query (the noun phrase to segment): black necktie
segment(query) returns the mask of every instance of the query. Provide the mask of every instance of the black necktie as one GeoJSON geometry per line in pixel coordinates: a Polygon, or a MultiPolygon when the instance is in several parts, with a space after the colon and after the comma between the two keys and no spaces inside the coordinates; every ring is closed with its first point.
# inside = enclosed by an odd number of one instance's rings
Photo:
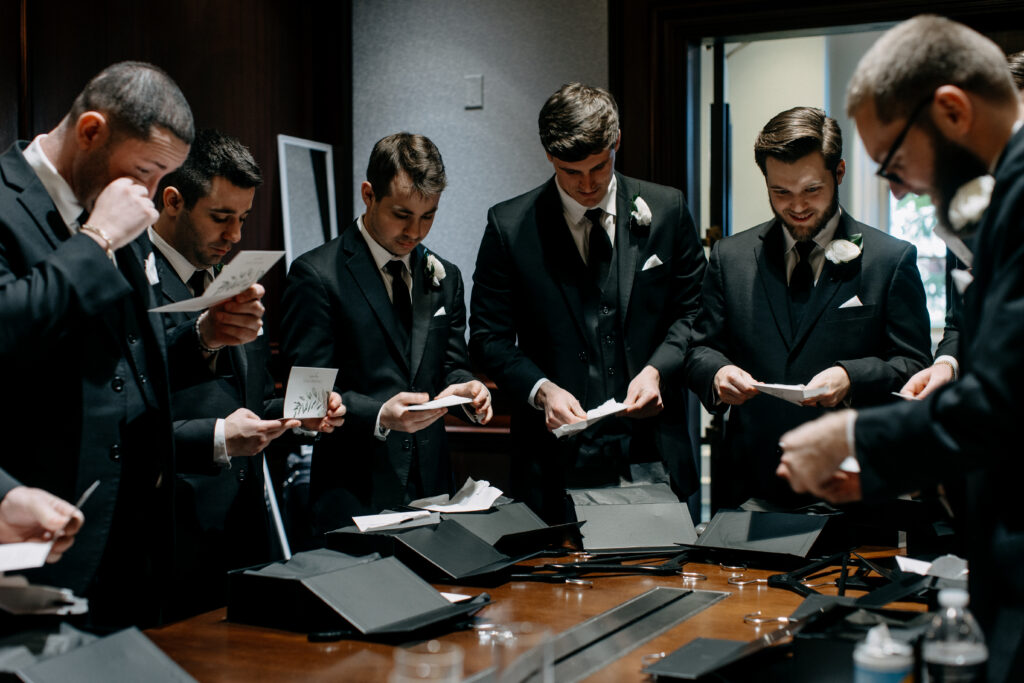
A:
{"type": "Polygon", "coordinates": [[[412,310],[410,293],[403,276],[405,271],[405,264],[400,260],[391,260],[385,266],[392,279],[391,286],[393,307],[398,321],[407,334],[411,332],[412,318],[412,310]]]}
{"type": "Polygon", "coordinates": [[[814,285],[813,274],[809,260],[809,256],[815,245],[814,241],[798,242],[795,247],[798,255],[798,260],[791,274],[789,286],[793,316],[793,327],[795,328],[800,320],[805,306],[809,299],[811,291],[814,285]]]}
{"type": "Polygon", "coordinates": [[[206,287],[206,270],[196,270],[187,282],[188,287],[192,290],[194,297],[202,296],[206,287]]]}
{"type": "Polygon", "coordinates": [[[612,255],[613,247],[602,222],[604,211],[598,208],[594,208],[586,211],[584,215],[592,224],[589,237],[588,267],[593,275],[598,286],[602,286],[607,278],[612,255]]]}

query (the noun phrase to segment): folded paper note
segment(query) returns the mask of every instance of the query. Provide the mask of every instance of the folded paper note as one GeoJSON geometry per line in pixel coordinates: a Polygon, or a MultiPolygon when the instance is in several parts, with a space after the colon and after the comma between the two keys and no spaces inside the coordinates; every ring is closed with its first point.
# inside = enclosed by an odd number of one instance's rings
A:
{"type": "Polygon", "coordinates": [[[307,418],[321,418],[327,416],[329,396],[333,388],[338,369],[295,366],[290,371],[286,392],[283,417],[300,419],[307,418]]]}
{"type": "Polygon", "coordinates": [[[238,254],[220,273],[201,296],[150,309],[153,312],[189,312],[200,311],[238,295],[260,280],[285,253],[284,251],[245,251],[238,254]]]}
{"type": "Polygon", "coordinates": [[[425,411],[471,403],[472,399],[461,396],[452,395],[440,399],[436,399],[425,403],[409,406],[407,410],[414,411],[425,411]]]}
{"type": "Polygon", "coordinates": [[[626,405],[611,399],[610,399],[603,404],[587,412],[586,419],[575,423],[563,425],[553,430],[553,434],[558,438],[562,438],[566,436],[572,435],[580,432],[604,418],[622,413],[626,410],[626,405]]]}
{"type": "Polygon", "coordinates": [[[502,491],[491,486],[487,480],[475,481],[468,477],[466,483],[451,499],[447,493],[410,502],[409,506],[432,511],[449,513],[482,511],[490,509],[496,500],[502,495],[502,491]]]}
{"type": "Polygon", "coordinates": [[[832,388],[828,386],[808,389],[802,384],[793,385],[777,384],[769,384],[754,382],[753,386],[757,388],[761,393],[770,395],[798,405],[807,399],[812,398],[828,393],[832,388]]]}
{"type": "Polygon", "coordinates": [[[411,511],[396,513],[387,513],[375,515],[355,516],[352,519],[360,531],[364,531],[397,525],[410,521],[425,517],[429,517],[430,512],[426,510],[411,511]]]}

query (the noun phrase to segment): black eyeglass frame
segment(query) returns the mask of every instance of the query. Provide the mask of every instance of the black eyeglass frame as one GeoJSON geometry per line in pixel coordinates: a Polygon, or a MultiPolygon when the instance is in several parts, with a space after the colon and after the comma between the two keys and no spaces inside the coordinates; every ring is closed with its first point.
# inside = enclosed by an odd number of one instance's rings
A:
{"type": "Polygon", "coordinates": [[[874,175],[887,181],[902,185],[903,181],[898,174],[889,172],[886,170],[893,158],[900,148],[910,130],[913,126],[920,115],[924,110],[934,100],[934,94],[929,94],[926,99],[922,100],[912,111],[904,127],[891,145],[887,154],[874,175]]]}

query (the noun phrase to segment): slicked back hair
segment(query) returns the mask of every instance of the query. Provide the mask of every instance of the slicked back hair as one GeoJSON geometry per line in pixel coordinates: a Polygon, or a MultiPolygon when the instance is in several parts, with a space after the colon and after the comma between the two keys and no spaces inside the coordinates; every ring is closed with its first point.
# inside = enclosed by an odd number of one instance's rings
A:
{"type": "Polygon", "coordinates": [[[619,117],[617,105],[611,93],[604,89],[573,82],[563,86],[548,98],[540,112],[538,122],[540,138],[545,151],[560,160],[568,162],[581,161],[591,155],[601,153],[615,145],[619,136],[619,117]]]}
{"type": "Polygon", "coordinates": [[[107,117],[113,139],[127,137],[149,141],[154,127],[164,128],[184,143],[191,144],[195,135],[194,123],[190,108],[183,94],[170,76],[156,66],[141,62],[126,61],[111,65],[92,78],[72,104],[68,119],[72,126],[85,111],[97,111],[107,117]]]}
{"type": "Polygon", "coordinates": [[[836,121],[826,115],[823,110],[810,107],[796,107],[777,114],[771,119],[760,132],[755,143],[755,160],[762,172],[766,174],[766,158],[771,157],[786,163],[792,163],[814,152],[821,152],[824,158],[826,168],[833,174],[842,158],[842,133],[836,121]]]}
{"type": "Polygon", "coordinates": [[[1007,61],[1014,83],[1018,90],[1024,90],[1024,51],[1020,51],[1007,56],[1007,61]]]}
{"type": "Polygon", "coordinates": [[[389,196],[392,180],[403,171],[411,181],[414,190],[424,197],[433,197],[441,194],[446,187],[447,182],[444,164],[439,150],[430,139],[422,135],[402,132],[384,137],[375,144],[371,153],[367,168],[366,177],[373,189],[374,194],[377,199],[389,196]]]}
{"type": "Polygon", "coordinates": [[[874,101],[876,118],[883,124],[909,117],[915,107],[944,85],[952,85],[996,103],[1016,103],[1018,95],[1011,78],[1004,54],[992,41],[964,25],[936,15],[921,15],[899,24],[885,33],[861,59],[847,88],[846,101],[847,115],[852,116],[865,102],[874,101]]]}
{"type": "Polygon", "coordinates": [[[197,133],[188,155],[182,166],[165,176],[161,181],[156,196],[158,209],[162,209],[162,198],[164,189],[169,186],[176,188],[183,197],[186,209],[191,210],[198,200],[209,195],[214,177],[223,177],[233,185],[245,189],[257,187],[262,183],[261,171],[250,150],[237,139],[213,129],[204,129],[197,133]]]}

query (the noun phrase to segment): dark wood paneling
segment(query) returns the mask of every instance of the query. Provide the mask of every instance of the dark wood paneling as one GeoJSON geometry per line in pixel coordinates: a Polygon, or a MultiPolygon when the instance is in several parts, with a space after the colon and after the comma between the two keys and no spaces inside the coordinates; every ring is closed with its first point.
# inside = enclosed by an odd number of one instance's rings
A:
{"type": "MultiPolygon", "coordinates": [[[[335,146],[336,194],[340,216],[351,216],[351,35],[349,2],[287,2],[283,0],[180,0],[172,4],[117,0],[100,0],[88,4],[49,0],[27,2],[27,42],[28,108],[6,106],[0,120],[0,146],[6,148],[17,136],[28,137],[52,129],[68,109],[75,95],[89,78],[110,63],[127,59],[148,61],[165,69],[179,84],[189,101],[198,127],[214,127],[240,138],[253,152],[263,170],[264,180],[237,249],[283,249],[276,138],[281,133],[329,143],[335,146]],[[27,131],[14,125],[20,115],[27,115],[27,131]]],[[[0,81],[0,95],[4,102],[18,102],[8,83],[9,74],[17,74],[18,26],[19,1],[5,0],[0,5],[0,57],[4,79],[0,81]]],[[[285,273],[283,262],[263,281],[268,290],[266,324],[272,340],[277,337],[280,315],[279,301],[285,273]]]]}

